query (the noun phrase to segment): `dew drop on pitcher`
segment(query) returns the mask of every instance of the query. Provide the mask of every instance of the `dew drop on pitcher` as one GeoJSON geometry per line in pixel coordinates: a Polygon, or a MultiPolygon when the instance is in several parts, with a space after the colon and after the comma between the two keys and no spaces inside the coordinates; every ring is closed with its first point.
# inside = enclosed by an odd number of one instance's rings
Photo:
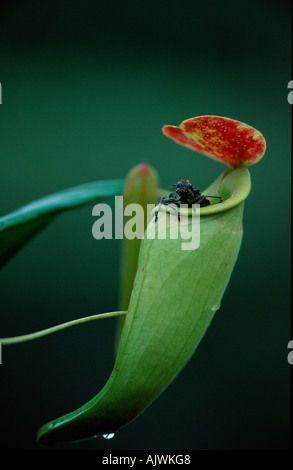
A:
{"type": "Polygon", "coordinates": [[[113,438],[115,434],[113,433],[108,433],[110,434],[105,434],[101,436],[105,439],[112,439],[113,438]]]}

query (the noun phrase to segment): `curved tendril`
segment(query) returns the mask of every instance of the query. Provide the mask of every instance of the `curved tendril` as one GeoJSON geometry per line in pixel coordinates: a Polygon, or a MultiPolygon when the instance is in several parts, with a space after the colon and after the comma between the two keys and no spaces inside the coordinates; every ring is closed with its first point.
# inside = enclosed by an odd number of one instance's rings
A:
{"type": "Polygon", "coordinates": [[[127,311],[118,311],[116,312],[109,312],[90,316],[84,317],[61,324],[42,330],[32,333],[24,335],[13,337],[4,338],[0,338],[0,344],[3,345],[15,344],[24,342],[36,339],[72,326],[78,325],[87,322],[101,319],[114,317],[119,316],[125,316],[127,313],[127,311]]]}

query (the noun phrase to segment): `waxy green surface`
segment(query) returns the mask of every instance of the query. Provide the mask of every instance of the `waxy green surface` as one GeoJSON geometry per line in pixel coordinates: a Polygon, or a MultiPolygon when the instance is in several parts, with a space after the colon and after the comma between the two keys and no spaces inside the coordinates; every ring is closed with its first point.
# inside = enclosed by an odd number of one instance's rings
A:
{"type": "MultiPolygon", "coordinates": [[[[134,419],[170,384],[190,359],[219,307],[238,255],[242,237],[242,218],[244,201],[250,190],[250,178],[248,170],[243,167],[225,172],[210,188],[219,190],[219,195],[227,199],[223,203],[208,207],[201,211],[200,246],[195,250],[181,250],[182,239],[151,239],[145,238],[141,244],[138,267],[128,311],[122,332],[118,354],[112,374],[104,387],[94,398],[77,410],[48,423],[39,429],[38,440],[41,445],[56,445],[79,440],[103,434],[114,433],[134,419]]],[[[159,230],[152,220],[147,230],[159,230]]],[[[170,224],[176,214],[169,214],[170,224]]]]}

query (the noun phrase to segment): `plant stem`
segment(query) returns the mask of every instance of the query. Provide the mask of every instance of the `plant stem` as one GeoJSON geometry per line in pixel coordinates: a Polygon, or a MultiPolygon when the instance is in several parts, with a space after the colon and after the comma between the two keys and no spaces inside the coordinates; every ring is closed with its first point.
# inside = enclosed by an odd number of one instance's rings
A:
{"type": "Polygon", "coordinates": [[[4,338],[0,338],[0,345],[6,345],[20,343],[27,341],[33,340],[44,336],[61,330],[69,327],[84,323],[90,321],[97,320],[105,318],[109,318],[117,316],[125,316],[127,313],[127,311],[119,311],[115,312],[111,312],[105,313],[89,316],[74,320],[55,326],[33,333],[14,337],[4,338]]]}

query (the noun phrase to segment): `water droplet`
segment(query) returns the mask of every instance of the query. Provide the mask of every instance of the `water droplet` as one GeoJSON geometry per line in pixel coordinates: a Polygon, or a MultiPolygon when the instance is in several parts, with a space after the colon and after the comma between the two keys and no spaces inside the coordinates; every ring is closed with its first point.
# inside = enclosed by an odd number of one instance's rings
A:
{"type": "Polygon", "coordinates": [[[111,439],[116,435],[113,433],[108,433],[110,434],[105,434],[101,436],[105,439],[111,439]]]}
{"type": "Polygon", "coordinates": [[[219,309],[221,304],[220,303],[220,302],[212,306],[211,310],[213,311],[211,312],[215,312],[219,309]]]}

